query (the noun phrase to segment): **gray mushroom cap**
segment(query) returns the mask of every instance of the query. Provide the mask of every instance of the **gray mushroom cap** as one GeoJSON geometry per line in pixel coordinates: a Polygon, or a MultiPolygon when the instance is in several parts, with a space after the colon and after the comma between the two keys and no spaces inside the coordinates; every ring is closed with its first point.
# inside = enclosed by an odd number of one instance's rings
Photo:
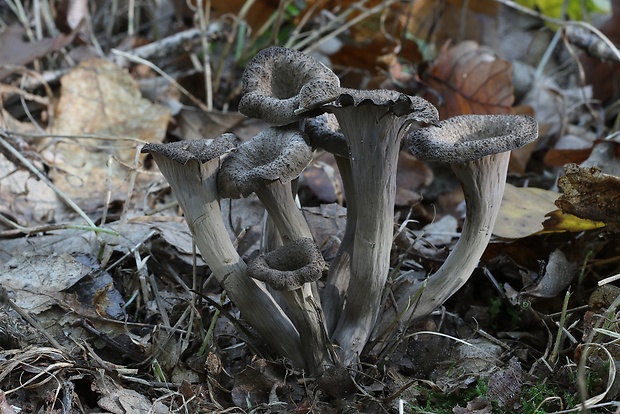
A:
{"type": "Polygon", "coordinates": [[[210,139],[186,140],[163,144],[157,144],[147,143],[141,150],[142,153],[148,153],[159,154],[171,159],[176,162],[184,165],[191,160],[197,160],[203,163],[219,157],[230,151],[239,144],[238,137],[231,133],[225,133],[212,140],[210,139]]]}
{"type": "Polygon", "coordinates": [[[302,287],[304,283],[310,283],[316,281],[321,277],[325,262],[318,248],[312,239],[308,238],[302,238],[284,245],[268,253],[260,255],[252,262],[248,266],[248,274],[253,278],[264,282],[276,290],[282,290],[291,291],[302,287]]]}
{"type": "Polygon", "coordinates": [[[229,198],[247,197],[259,188],[263,187],[277,180],[283,183],[287,183],[298,177],[311,160],[312,156],[312,150],[306,143],[306,137],[304,133],[294,128],[280,127],[270,127],[241,145],[224,160],[218,175],[218,189],[222,197],[229,198]]]}
{"type": "Polygon", "coordinates": [[[322,83],[316,83],[310,91],[302,90],[300,98],[300,108],[295,112],[300,115],[310,111],[316,111],[316,107],[323,106],[324,111],[330,111],[331,108],[354,107],[372,105],[386,108],[386,114],[391,113],[398,117],[406,115],[410,120],[432,124],[438,123],[439,115],[436,107],[426,100],[420,97],[407,95],[393,90],[361,90],[345,88],[339,88],[334,98],[335,90],[322,83]]]}
{"type": "Polygon", "coordinates": [[[339,86],[339,79],[329,68],[310,56],[298,51],[282,47],[269,47],[257,53],[247,66],[242,76],[242,97],[239,104],[239,112],[249,117],[261,119],[273,125],[281,126],[296,122],[302,118],[294,113],[300,106],[300,92],[305,86],[307,91],[312,91],[314,82],[318,82],[325,86],[325,90],[336,90],[339,86]]]}
{"type": "Polygon", "coordinates": [[[345,158],[349,158],[349,151],[345,136],[342,132],[335,116],[331,113],[325,113],[305,120],[305,126],[304,130],[309,139],[310,145],[314,148],[324,149],[328,152],[345,158]]]}
{"type": "Polygon", "coordinates": [[[409,134],[407,138],[410,150],[417,158],[430,161],[441,161],[449,163],[466,163],[490,155],[510,151],[534,141],[538,137],[537,123],[532,117],[524,115],[460,115],[440,122],[435,126],[418,129],[409,134]]]}

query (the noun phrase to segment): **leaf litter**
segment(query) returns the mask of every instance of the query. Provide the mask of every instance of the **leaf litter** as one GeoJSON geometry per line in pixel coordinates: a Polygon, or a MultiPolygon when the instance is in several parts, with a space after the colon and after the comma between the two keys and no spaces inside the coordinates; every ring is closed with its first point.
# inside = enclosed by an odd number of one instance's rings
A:
{"type": "MultiPolygon", "coordinates": [[[[515,159],[492,242],[472,279],[442,310],[408,328],[400,326],[399,341],[384,354],[367,353],[362,372],[331,372],[318,379],[309,378],[272,354],[239,317],[194,249],[191,235],[167,186],[147,157],[137,155],[140,144],[214,136],[232,129],[249,138],[259,126],[244,121],[234,110],[242,66],[255,50],[239,38],[234,54],[229,40],[243,31],[243,24],[234,32],[225,10],[242,11],[242,3],[218,4],[209,29],[213,60],[206,63],[200,40],[180,43],[173,53],[141,57],[171,76],[176,86],[150,66],[106,58],[96,49],[130,48],[150,42],[176,38],[177,32],[160,24],[162,39],[149,29],[134,31],[142,15],[128,14],[131,24],[121,29],[106,1],[88,12],[76,2],[60,2],[76,4],[75,16],[90,13],[91,27],[69,22],[69,35],[59,34],[49,19],[24,28],[20,14],[1,9],[3,20],[15,23],[2,30],[2,114],[3,137],[57,187],[53,189],[4,149],[0,158],[0,285],[3,289],[0,325],[0,412],[62,412],[62,405],[86,412],[277,412],[397,412],[400,399],[414,412],[526,412],[543,384],[547,393],[534,403],[548,412],[599,404],[598,413],[617,408],[618,382],[609,369],[618,365],[618,257],[616,200],[619,165],[614,137],[616,111],[603,76],[588,77],[593,90],[558,69],[575,64],[575,50],[558,46],[551,58],[543,56],[551,41],[532,40],[544,19],[517,34],[531,41],[530,51],[518,64],[514,56],[524,45],[501,44],[496,17],[526,20],[525,16],[492,2],[470,2],[456,25],[452,1],[425,37],[417,25],[434,6],[418,2],[414,19],[403,20],[402,6],[393,3],[337,38],[345,43],[336,53],[320,52],[342,72],[343,83],[379,85],[436,97],[444,118],[461,113],[529,112],[541,122],[543,140],[515,159]],[[525,61],[536,76],[526,83],[524,98],[516,91],[515,69],[525,61]],[[204,80],[205,63],[225,71],[214,92],[204,80]],[[217,109],[207,113],[195,102],[211,94],[217,109]],[[588,103],[592,98],[603,100],[604,119],[597,117],[588,103]],[[487,387],[484,395],[464,395],[481,381],[487,387]],[[85,225],[79,211],[91,217],[95,226],[85,225]],[[59,193],[77,203],[69,207],[59,193]],[[433,405],[447,399],[447,409],[433,405]],[[374,50],[363,42],[372,36],[374,50]]],[[[416,283],[439,266],[460,234],[462,195],[455,188],[456,176],[401,153],[392,266],[399,283],[416,283]]],[[[316,170],[308,170],[300,193],[308,222],[327,259],[333,258],[345,228],[346,200],[338,194],[339,176],[330,159],[317,158],[316,170]]],[[[255,32],[272,23],[293,31],[355,18],[330,5],[312,2],[279,15],[277,6],[265,1],[260,8],[282,18],[276,21],[249,12],[255,32]]],[[[229,235],[245,258],[257,254],[264,211],[256,198],[223,205],[229,235]]],[[[178,28],[200,13],[172,1],[156,13],[176,12],[178,28]]],[[[613,40],[615,12],[602,27],[613,40]]],[[[617,63],[607,62],[586,70],[617,70],[617,63]]],[[[52,11],[24,8],[24,13],[40,17],[52,11]]]]}

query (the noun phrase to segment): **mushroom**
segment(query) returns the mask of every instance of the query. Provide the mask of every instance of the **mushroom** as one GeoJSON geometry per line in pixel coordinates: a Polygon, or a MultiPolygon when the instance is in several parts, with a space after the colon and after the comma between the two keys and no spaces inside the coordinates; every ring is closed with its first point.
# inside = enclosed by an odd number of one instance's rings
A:
{"type": "Polygon", "coordinates": [[[339,78],[328,68],[317,60],[308,55],[298,51],[282,47],[269,47],[258,52],[250,61],[244,71],[242,79],[242,97],[239,104],[239,112],[249,117],[261,119],[272,125],[280,126],[298,122],[302,118],[294,113],[299,107],[300,98],[299,93],[305,85],[310,92],[315,89],[312,85],[319,84],[326,94],[331,93],[332,97],[338,96],[339,78]]]}
{"type": "MultiPolygon", "coordinates": [[[[311,160],[312,154],[310,147],[306,143],[304,133],[292,127],[270,127],[238,147],[235,152],[224,160],[218,176],[218,188],[222,196],[231,198],[246,197],[255,192],[264,205],[269,216],[273,221],[282,239],[284,251],[291,251],[287,245],[301,239],[312,239],[312,234],[302,213],[295,203],[291,188],[291,181],[299,175],[311,160]]],[[[306,338],[321,339],[316,333],[324,330],[316,283],[306,283],[300,288],[303,293],[303,300],[314,305],[310,306],[306,305],[302,308],[313,314],[295,320],[303,345],[309,343],[318,348],[325,354],[328,343],[307,342],[306,338]]],[[[283,296],[293,315],[299,313],[299,304],[288,295],[283,296]]],[[[308,357],[313,358],[309,353],[308,357]]]]}
{"type": "Polygon", "coordinates": [[[302,349],[307,363],[306,368],[311,375],[319,374],[334,363],[332,355],[333,351],[322,321],[319,305],[314,300],[309,284],[318,280],[321,276],[325,264],[320,251],[312,239],[308,238],[303,238],[288,243],[270,252],[260,255],[249,265],[248,270],[250,276],[266,283],[275,290],[279,290],[289,305],[293,315],[294,324],[299,328],[302,349]]]}
{"type": "Polygon", "coordinates": [[[331,113],[325,113],[305,120],[305,131],[312,147],[322,149],[330,153],[334,156],[342,180],[345,197],[347,201],[347,216],[344,236],[340,243],[340,247],[335,257],[330,264],[325,286],[322,291],[321,300],[328,332],[332,333],[340,315],[344,300],[344,295],[350,281],[350,261],[351,251],[355,234],[356,212],[355,193],[349,157],[349,151],[346,141],[335,116],[331,113]]]}
{"type": "Polygon", "coordinates": [[[264,287],[248,277],[246,264],[238,255],[225,228],[221,213],[216,179],[220,164],[220,157],[238,145],[234,134],[224,134],[213,140],[180,141],[166,144],[146,144],[141,151],[152,155],[160,170],[169,183],[183,211],[198,248],[210,269],[242,314],[268,344],[281,355],[288,357],[298,366],[303,366],[304,362],[302,356],[299,334],[290,320],[264,287]]]}
{"type": "Polygon", "coordinates": [[[390,255],[393,233],[396,166],[402,139],[412,124],[416,122],[435,123],[438,119],[437,109],[427,101],[419,97],[413,97],[395,91],[383,90],[360,91],[342,88],[337,99],[330,103],[331,89],[326,87],[323,96],[317,88],[301,94],[299,114],[319,106],[335,115],[348,145],[354,191],[354,198],[356,217],[354,231],[354,240],[351,246],[346,246],[350,255],[350,281],[343,300],[344,306],[332,337],[340,345],[343,363],[349,364],[360,354],[370,334],[378,315],[383,291],[388,276],[390,255]]]}
{"type": "Polygon", "coordinates": [[[461,184],[466,202],[466,214],[460,238],[443,264],[436,273],[429,277],[423,286],[412,286],[397,300],[397,309],[384,315],[384,322],[389,323],[397,311],[402,320],[408,321],[428,314],[441,305],[466,282],[477,265],[489,242],[503,195],[510,156],[510,151],[535,140],[538,136],[537,123],[532,117],[520,115],[461,115],[442,121],[438,125],[416,130],[408,136],[408,144],[411,152],[421,160],[449,162],[461,184]],[[415,303],[411,303],[413,296],[417,296],[415,303]]]}
{"type": "Polygon", "coordinates": [[[292,127],[270,127],[241,145],[228,157],[223,162],[218,177],[218,186],[221,196],[228,198],[247,197],[254,192],[262,202],[284,240],[292,241],[302,238],[313,238],[304,216],[297,206],[293,197],[290,182],[298,176],[311,160],[312,153],[305,141],[305,134],[292,127]]]}

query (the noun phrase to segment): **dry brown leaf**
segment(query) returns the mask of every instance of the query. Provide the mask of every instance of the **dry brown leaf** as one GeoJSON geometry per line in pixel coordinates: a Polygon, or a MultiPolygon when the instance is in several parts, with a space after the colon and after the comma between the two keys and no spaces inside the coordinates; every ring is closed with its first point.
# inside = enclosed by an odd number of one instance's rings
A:
{"type": "Polygon", "coordinates": [[[395,206],[410,206],[420,201],[420,196],[417,191],[420,187],[430,185],[434,177],[432,169],[424,162],[419,160],[412,155],[402,150],[399,155],[396,180],[397,190],[395,202],[395,206]]]}
{"type": "Polygon", "coordinates": [[[578,217],[606,223],[606,228],[611,231],[620,231],[620,177],[602,173],[598,167],[582,168],[575,164],[566,164],[565,169],[565,176],[559,178],[558,184],[564,193],[555,203],[564,213],[572,214],[578,217]]]}
{"type": "Polygon", "coordinates": [[[408,30],[416,38],[439,45],[442,45],[449,41],[459,42],[466,39],[493,46],[499,43],[499,36],[497,36],[499,3],[492,0],[449,0],[442,2],[431,0],[419,0],[412,3],[412,10],[409,16],[408,30]]]}
{"type": "Polygon", "coordinates": [[[509,412],[515,409],[519,402],[519,398],[522,390],[523,379],[522,381],[522,367],[517,357],[512,357],[508,364],[508,366],[494,373],[489,379],[487,395],[486,396],[489,401],[496,402],[500,408],[505,409],[509,412]]]}
{"type": "Polygon", "coordinates": [[[125,200],[129,181],[139,141],[159,142],[163,140],[170,117],[168,110],[141,97],[138,85],[128,73],[109,61],[94,59],[82,63],[61,79],[61,95],[56,107],[55,123],[50,128],[51,134],[79,136],[87,134],[103,136],[105,140],[86,138],[64,139],[49,141],[45,155],[52,165],[52,178],[58,187],[87,211],[95,211],[105,203],[107,192],[111,191],[111,200],[125,200]]]}
{"type": "Polygon", "coordinates": [[[428,70],[426,74],[429,85],[437,91],[442,101],[437,104],[439,111],[443,119],[462,114],[503,114],[512,112],[511,107],[514,100],[512,80],[512,65],[508,62],[497,58],[491,50],[472,41],[464,41],[453,47],[444,46],[438,58],[428,70]]]}

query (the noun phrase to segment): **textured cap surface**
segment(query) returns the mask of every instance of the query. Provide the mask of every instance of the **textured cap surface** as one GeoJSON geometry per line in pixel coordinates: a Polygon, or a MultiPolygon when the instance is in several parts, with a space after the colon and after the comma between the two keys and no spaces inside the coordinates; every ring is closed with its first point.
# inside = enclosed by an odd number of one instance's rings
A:
{"type": "Polygon", "coordinates": [[[305,283],[314,282],[320,278],[325,264],[324,260],[318,248],[312,239],[308,238],[303,238],[284,245],[271,252],[259,256],[252,262],[248,266],[248,273],[251,277],[269,284],[274,290],[284,290],[291,291],[299,288],[305,283]]]}
{"type": "Polygon", "coordinates": [[[349,158],[349,152],[345,137],[341,130],[335,115],[329,113],[325,113],[312,118],[305,119],[305,131],[309,138],[310,144],[313,148],[318,148],[323,149],[331,153],[345,158],[349,158]]]}
{"type": "Polygon", "coordinates": [[[538,136],[537,122],[531,117],[524,115],[460,115],[440,122],[435,126],[418,129],[408,135],[408,144],[411,151],[419,159],[452,163],[463,163],[471,161],[493,154],[510,151],[535,140],[538,136]]]}
{"type": "Polygon", "coordinates": [[[224,160],[218,174],[218,188],[222,197],[231,198],[247,197],[258,188],[278,180],[284,183],[289,182],[298,176],[312,159],[312,151],[305,141],[305,134],[293,128],[281,127],[270,127],[241,145],[224,160]]]}
{"type": "Polygon", "coordinates": [[[339,86],[339,79],[329,68],[310,56],[298,51],[282,47],[270,47],[259,51],[248,64],[243,74],[242,80],[243,92],[238,111],[249,117],[261,119],[273,125],[285,125],[295,122],[301,118],[294,113],[300,106],[300,92],[303,87],[311,82],[320,81],[335,88],[339,86]]]}
{"type": "Polygon", "coordinates": [[[206,139],[180,141],[162,144],[146,144],[141,150],[142,153],[150,153],[159,154],[171,159],[181,164],[185,164],[190,160],[197,160],[203,163],[216,158],[228,152],[236,146],[239,142],[236,136],[231,133],[225,133],[212,140],[206,139]]]}

